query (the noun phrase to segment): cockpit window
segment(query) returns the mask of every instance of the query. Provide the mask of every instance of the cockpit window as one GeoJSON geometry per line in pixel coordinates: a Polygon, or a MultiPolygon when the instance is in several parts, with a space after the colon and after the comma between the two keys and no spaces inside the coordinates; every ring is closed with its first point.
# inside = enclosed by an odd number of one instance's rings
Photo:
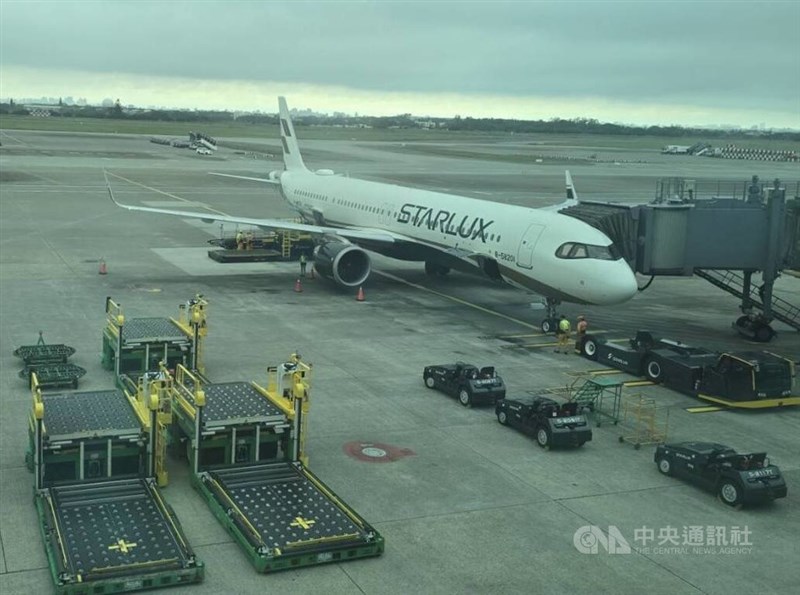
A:
{"type": "Polygon", "coordinates": [[[564,259],[581,259],[585,258],[603,260],[619,260],[622,256],[620,252],[613,244],[607,246],[603,246],[591,245],[574,242],[568,242],[561,245],[556,251],[556,257],[564,259]]]}

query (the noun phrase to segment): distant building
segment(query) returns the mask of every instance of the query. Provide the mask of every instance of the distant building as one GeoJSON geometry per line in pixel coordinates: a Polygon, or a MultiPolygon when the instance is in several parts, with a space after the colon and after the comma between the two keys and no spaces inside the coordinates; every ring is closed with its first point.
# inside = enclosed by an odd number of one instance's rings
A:
{"type": "Polygon", "coordinates": [[[668,145],[663,147],[661,153],[664,154],[669,154],[673,155],[682,154],[688,154],[691,146],[673,145],[668,145]]]}

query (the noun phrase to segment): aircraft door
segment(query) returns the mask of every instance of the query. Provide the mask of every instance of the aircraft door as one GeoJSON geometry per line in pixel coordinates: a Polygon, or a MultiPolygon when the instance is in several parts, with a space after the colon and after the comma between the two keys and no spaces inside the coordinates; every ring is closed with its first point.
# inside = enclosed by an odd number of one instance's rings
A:
{"type": "Polygon", "coordinates": [[[545,227],[544,225],[536,224],[531,224],[526,231],[521,240],[519,245],[517,259],[516,261],[517,265],[523,268],[531,269],[533,260],[533,251],[545,227]]]}

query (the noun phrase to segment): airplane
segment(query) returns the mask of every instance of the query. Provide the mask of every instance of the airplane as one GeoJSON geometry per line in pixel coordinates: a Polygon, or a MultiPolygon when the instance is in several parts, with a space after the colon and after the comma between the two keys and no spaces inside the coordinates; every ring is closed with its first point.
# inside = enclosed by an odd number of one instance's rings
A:
{"type": "Polygon", "coordinates": [[[534,292],[545,298],[546,316],[540,326],[545,333],[554,331],[557,323],[556,307],[563,301],[594,305],[612,305],[625,302],[637,294],[637,282],[629,265],[606,235],[586,223],[559,213],[558,209],[578,203],[567,171],[568,200],[562,204],[538,209],[341,176],[328,169],[309,170],[304,163],[285,97],[279,97],[279,117],[284,170],[270,172],[267,178],[221,174],[216,175],[269,183],[277,186],[284,200],[301,215],[303,223],[267,218],[255,218],[129,205],[117,201],[105,176],[110,197],[117,206],[129,210],[278,230],[305,232],[316,237],[312,263],[317,273],[345,288],[361,287],[371,273],[370,251],[401,260],[423,262],[428,275],[446,275],[452,269],[479,272],[493,280],[534,292]]]}

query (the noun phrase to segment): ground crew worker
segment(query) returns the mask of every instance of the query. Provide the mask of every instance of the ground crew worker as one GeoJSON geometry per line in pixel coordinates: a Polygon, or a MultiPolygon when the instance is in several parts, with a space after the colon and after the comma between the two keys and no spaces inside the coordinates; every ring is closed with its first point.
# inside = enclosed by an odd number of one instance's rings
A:
{"type": "Polygon", "coordinates": [[[554,352],[562,352],[568,355],[568,346],[571,327],[569,320],[562,314],[558,323],[557,331],[558,345],[554,352]]]}
{"type": "Polygon", "coordinates": [[[244,248],[244,235],[240,229],[236,234],[236,249],[239,250],[243,250],[244,248]]]}
{"type": "Polygon", "coordinates": [[[577,334],[576,335],[575,351],[580,354],[583,342],[583,341],[587,331],[588,325],[584,315],[579,315],[577,319],[576,330],[577,334]]]}
{"type": "Polygon", "coordinates": [[[307,261],[306,256],[304,252],[302,252],[299,260],[300,264],[301,276],[304,277],[306,276],[306,271],[307,261]]]}

